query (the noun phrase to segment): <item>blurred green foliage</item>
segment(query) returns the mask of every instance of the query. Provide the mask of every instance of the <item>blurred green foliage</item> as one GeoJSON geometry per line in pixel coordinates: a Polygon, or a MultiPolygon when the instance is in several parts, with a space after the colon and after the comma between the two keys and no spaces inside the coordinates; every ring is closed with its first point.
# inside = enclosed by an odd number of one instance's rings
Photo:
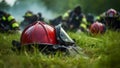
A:
{"type": "MultiPolygon", "coordinates": [[[[84,13],[89,13],[98,14],[102,13],[107,10],[111,8],[113,8],[117,10],[118,11],[120,11],[120,7],[119,9],[120,4],[120,0],[28,0],[30,1],[26,0],[17,0],[16,4],[19,3],[25,4],[34,3],[38,3],[36,4],[41,3],[39,4],[43,3],[49,10],[55,11],[54,12],[62,14],[63,13],[70,9],[73,9],[76,5],[80,5],[82,8],[84,13]]],[[[11,8],[6,4],[1,2],[0,5],[0,9],[6,9],[11,8]]],[[[24,5],[20,7],[26,6],[24,5]]],[[[33,6],[31,5],[30,5],[31,7],[33,6]]]]}
{"type": "Polygon", "coordinates": [[[113,8],[117,10],[118,11],[120,11],[120,7],[119,9],[120,4],[120,0],[51,0],[53,1],[49,0],[43,0],[43,1],[48,8],[53,10],[57,12],[63,12],[73,8],[77,5],[81,5],[81,7],[82,7],[84,12],[86,13],[90,13],[99,14],[111,8],[113,8]]]}
{"type": "Polygon", "coordinates": [[[0,4],[0,10],[7,10],[11,7],[4,1],[1,1],[0,4]]]}

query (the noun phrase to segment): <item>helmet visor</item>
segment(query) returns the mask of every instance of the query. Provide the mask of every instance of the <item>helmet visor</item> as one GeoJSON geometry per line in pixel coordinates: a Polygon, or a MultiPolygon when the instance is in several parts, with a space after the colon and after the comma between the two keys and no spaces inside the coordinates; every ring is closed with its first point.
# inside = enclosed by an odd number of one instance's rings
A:
{"type": "Polygon", "coordinates": [[[64,28],[61,28],[60,33],[60,37],[61,37],[63,41],[68,42],[73,42],[73,41],[63,29],[64,28]]]}
{"type": "Polygon", "coordinates": [[[66,43],[74,43],[74,42],[64,30],[61,26],[62,25],[58,25],[57,27],[56,25],[56,31],[57,39],[59,42],[66,43]]]}

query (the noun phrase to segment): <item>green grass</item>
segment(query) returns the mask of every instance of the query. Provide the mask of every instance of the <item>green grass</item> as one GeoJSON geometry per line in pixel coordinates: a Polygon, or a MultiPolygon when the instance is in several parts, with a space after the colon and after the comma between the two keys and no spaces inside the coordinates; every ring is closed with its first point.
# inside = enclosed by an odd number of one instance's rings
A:
{"type": "Polygon", "coordinates": [[[57,55],[45,55],[38,52],[37,51],[33,53],[28,53],[25,51],[19,54],[15,52],[14,52],[10,49],[12,45],[11,42],[14,39],[19,41],[20,37],[20,34],[14,34],[0,33],[0,68],[120,68],[120,36],[120,32],[111,31],[107,31],[104,35],[101,35],[93,36],[82,33],[80,33],[68,32],[69,35],[76,40],[76,44],[82,48],[84,53],[90,58],[87,59],[83,56],[79,55],[71,56],[66,56],[55,54],[57,55]]]}

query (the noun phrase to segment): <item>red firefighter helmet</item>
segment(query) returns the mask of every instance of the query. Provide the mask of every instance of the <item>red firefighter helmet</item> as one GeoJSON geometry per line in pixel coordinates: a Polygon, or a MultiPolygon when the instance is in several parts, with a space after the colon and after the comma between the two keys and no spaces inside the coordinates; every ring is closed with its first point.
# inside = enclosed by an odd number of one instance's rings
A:
{"type": "Polygon", "coordinates": [[[101,34],[105,33],[106,29],[105,25],[97,21],[95,22],[92,24],[91,24],[90,28],[90,32],[95,35],[100,34],[101,34]]]}
{"type": "Polygon", "coordinates": [[[60,44],[64,45],[66,43],[74,43],[74,42],[67,34],[59,25],[55,27],[53,27],[44,23],[40,21],[38,21],[34,23],[25,28],[23,32],[22,31],[21,39],[20,43],[23,45],[34,44],[42,44],[53,45],[60,44]]]}
{"type": "Polygon", "coordinates": [[[23,45],[36,43],[34,44],[57,44],[56,36],[55,31],[55,29],[53,27],[46,24],[42,22],[38,21],[39,22],[36,22],[32,24],[27,27],[26,28],[22,33],[21,38],[21,44],[23,45]]]}
{"type": "Polygon", "coordinates": [[[35,44],[35,46],[36,48],[36,45],[39,50],[40,51],[41,51],[47,54],[51,52],[54,53],[58,51],[66,52],[66,54],[68,53],[69,55],[71,51],[73,51],[77,53],[80,53],[77,51],[76,50],[81,48],[77,47],[76,46],[74,42],[67,34],[61,26],[62,25],[58,25],[54,27],[51,26],[39,21],[38,21],[34,23],[29,25],[30,26],[26,27],[22,33],[21,37],[21,41],[19,42],[18,42],[14,40],[12,41],[13,47],[14,45],[13,50],[17,50],[15,49],[16,47],[18,51],[23,50],[22,47],[24,48],[24,47],[26,48],[27,47],[28,52],[29,50],[32,51],[30,50],[34,51],[33,50],[32,46],[34,46],[33,44],[35,44]]]}
{"type": "Polygon", "coordinates": [[[106,17],[116,17],[117,15],[117,11],[114,9],[109,9],[106,13],[106,17]]]}

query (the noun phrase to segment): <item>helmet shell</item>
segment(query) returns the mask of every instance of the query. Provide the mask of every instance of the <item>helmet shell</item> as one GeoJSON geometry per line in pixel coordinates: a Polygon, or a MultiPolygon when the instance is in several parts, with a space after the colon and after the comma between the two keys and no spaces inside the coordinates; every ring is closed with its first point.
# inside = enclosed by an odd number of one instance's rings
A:
{"type": "Polygon", "coordinates": [[[91,24],[90,28],[90,32],[95,35],[100,34],[101,34],[105,33],[106,29],[105,25],[99,22],[93,22],[95,23],[91,24]]]}
{"type": "Polygon", "coordinates": [[[23,17],[29,17],[33,16],[33,12],[31,11],[27,11],[23,17]]]}
{"type": "Polygon", "coordinates": [[[115,17],[117,16],[117,11],[114,9],[109,9],[106,13],[106,17],[112,17],[110,18],[115,17]]]}
{"type": "Polygon", "coordinates": [[[21,39],[21,43],[22,45],[33,44],[47,44],[52,45],[57,44],[56,36],[55,29],[51,26],[39,21],[38,21],[34,23],[25,28],[23,32],[22,31],[21,39]]]}

